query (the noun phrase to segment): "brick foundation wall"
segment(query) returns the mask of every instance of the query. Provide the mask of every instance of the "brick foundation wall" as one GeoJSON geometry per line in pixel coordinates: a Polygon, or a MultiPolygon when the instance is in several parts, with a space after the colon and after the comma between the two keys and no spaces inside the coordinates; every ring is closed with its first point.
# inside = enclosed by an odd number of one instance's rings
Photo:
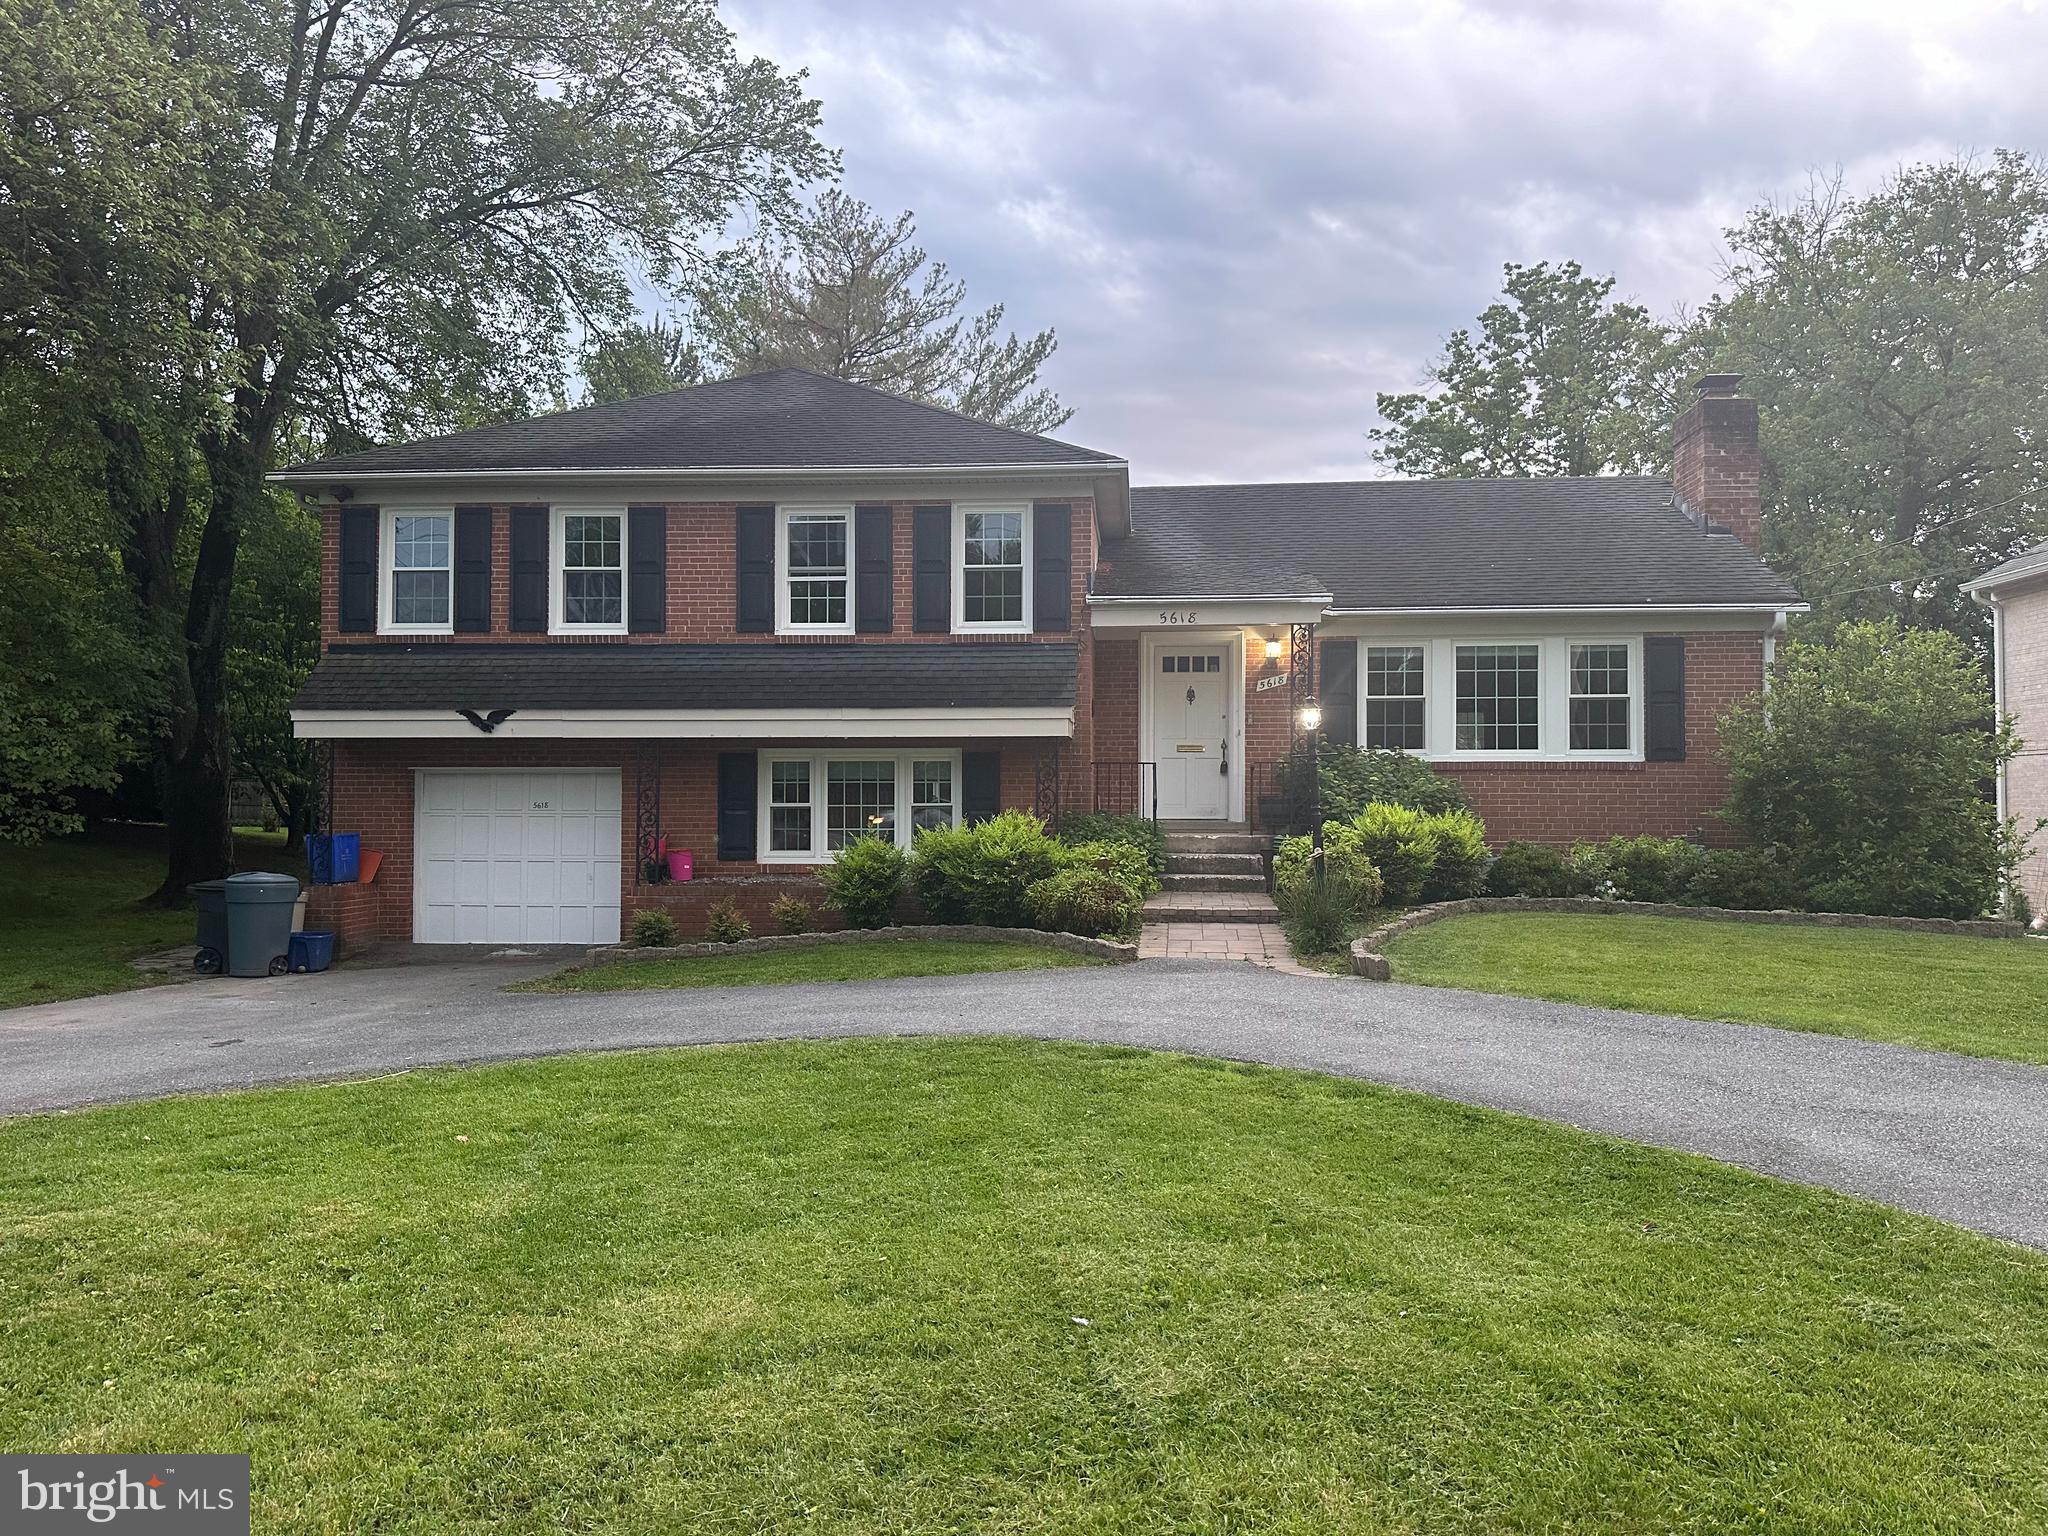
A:
{"type": "MultiPolygon", "coordinates": [[[[658,742],[661,824],[672,846],[693,850],[697,878],[687,884],[639,885],[635,840],[640,743],[632,741],[492,740],[464,741],[346,741],[335,744],[335,828],[360,833],[363,847],[385,854],[377,880],[370,886],[314,887],[308,922],[333,928],[345,950],[359,949],[380,940],[409,941],[412,930],[415,769],[568,768],[620,770],[622,798],[622,924],[641,905],[663,905],[675,911],[687,937],[701,935],[704,907],[721,898],[731,897],[760,932],[774,931],[768,908],[779,895],[795,894],[814,901],[823,893],[805,867],[716,859],[716,757],[720,750],[771,750],[794,743],[658,742]]],[[[965,749],[1000,751],[1001,795],[1003,806],[1031,809],[1037,780],[1036,765],[1044,743],[970,742],[965,749]]],[[[952,749],[957,743],[887,743],[908,750],[921,746],[952,749]]]]}
{"type": "MultiPolygon", "coordinates": [[[[2019,818],[2022,831],[2029,831],[2037,820],[2048,816],[2048,586],[2007,597],[2000,624],[2005,682],[2004,708],[2015,717],[2023,749],[2008,767],[2006,777],[2007,815],[2019,818]]],[[[2034,848],[2019,870],[2019,884],[2037,914],[2048,913],[2048,832],[2034,836],[2034,848]]]]}

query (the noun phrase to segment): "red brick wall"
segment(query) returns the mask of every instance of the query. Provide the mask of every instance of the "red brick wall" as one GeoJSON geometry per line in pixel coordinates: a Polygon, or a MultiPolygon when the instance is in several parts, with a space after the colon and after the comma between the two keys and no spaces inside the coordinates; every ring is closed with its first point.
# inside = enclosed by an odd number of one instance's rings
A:
{"type": "MultiPolygon", "coordinates": [[[[768,931],[768,907],[777,896],[793,891],[813,900],[820,894],[813,877],[801,866],[719,861],[716,856],[716,757],[720,750],[767,750],[790,743],[657,742],[661,774],[661,825],[673,847],[693,850],[697,878],[687,885],[639,886],[636,838],[639,743],[631,741],[343,741],[335,744],[335,829],[361,833],[363,847],[385,854],[377,879],[370,887],[314,888],[308,922],[333,924],[345,947],[411,938],[415,768],[619,768],[622,790],[623,922],[641,904],[675,908],[687,934],[701,933],[704,906],[723,897],[734,898],[760,931],[768,931]]],[[[966,743],[970,750],[996,749],[1001,753],[1001,796],[1004,807],[1032,808],[1041,742],[966,743]]],[[[890,743],[908,750],[937,743],[890,743]]]]}
{"type": "Polygon", "coordinates": [[[1753,551],[1762,550],[1761,471],[1757,402],[1725,394],[1702,396],[1673,426],[1673,486],[1680,501],[1695,514],[1729,530],[1753,551]]]}

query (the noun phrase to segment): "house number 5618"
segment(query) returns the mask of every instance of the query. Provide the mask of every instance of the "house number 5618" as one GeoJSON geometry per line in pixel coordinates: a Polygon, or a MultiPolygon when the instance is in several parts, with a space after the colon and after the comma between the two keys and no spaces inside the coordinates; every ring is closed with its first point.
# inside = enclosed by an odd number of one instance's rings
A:
{"type": "Polygon", "coordinates": [[[1191,625],[1197,622],[1197,610],[1160,610],[1159,615],[1159,623],[1169,625],[1191,625]]]}

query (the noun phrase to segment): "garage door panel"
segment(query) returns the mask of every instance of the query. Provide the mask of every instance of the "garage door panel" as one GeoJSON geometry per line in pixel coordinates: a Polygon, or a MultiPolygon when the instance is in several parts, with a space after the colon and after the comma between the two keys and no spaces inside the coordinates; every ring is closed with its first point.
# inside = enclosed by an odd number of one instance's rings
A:
{"type": "Polygon", "coordinates": [[[425,771],[416,776],[414,934],[422,942],[507,943],[615,943],[620,923],[622,784],[617,771],[425,771]]]}

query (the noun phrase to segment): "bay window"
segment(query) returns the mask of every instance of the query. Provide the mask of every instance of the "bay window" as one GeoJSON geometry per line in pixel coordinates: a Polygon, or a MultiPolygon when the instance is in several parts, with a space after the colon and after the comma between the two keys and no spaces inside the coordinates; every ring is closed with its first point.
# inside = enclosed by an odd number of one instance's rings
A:
{"type": "Polygon", "coordinates": [[[763,858],[767,862],[825,862],[839,849],[863,835],[882,836],[908,849],[916,830],[958,825],[959,756],[950,752],[879,753],[839,750],[822,752],[763,753],[761,771],[762,812],[767,834],[763,858]]]}

